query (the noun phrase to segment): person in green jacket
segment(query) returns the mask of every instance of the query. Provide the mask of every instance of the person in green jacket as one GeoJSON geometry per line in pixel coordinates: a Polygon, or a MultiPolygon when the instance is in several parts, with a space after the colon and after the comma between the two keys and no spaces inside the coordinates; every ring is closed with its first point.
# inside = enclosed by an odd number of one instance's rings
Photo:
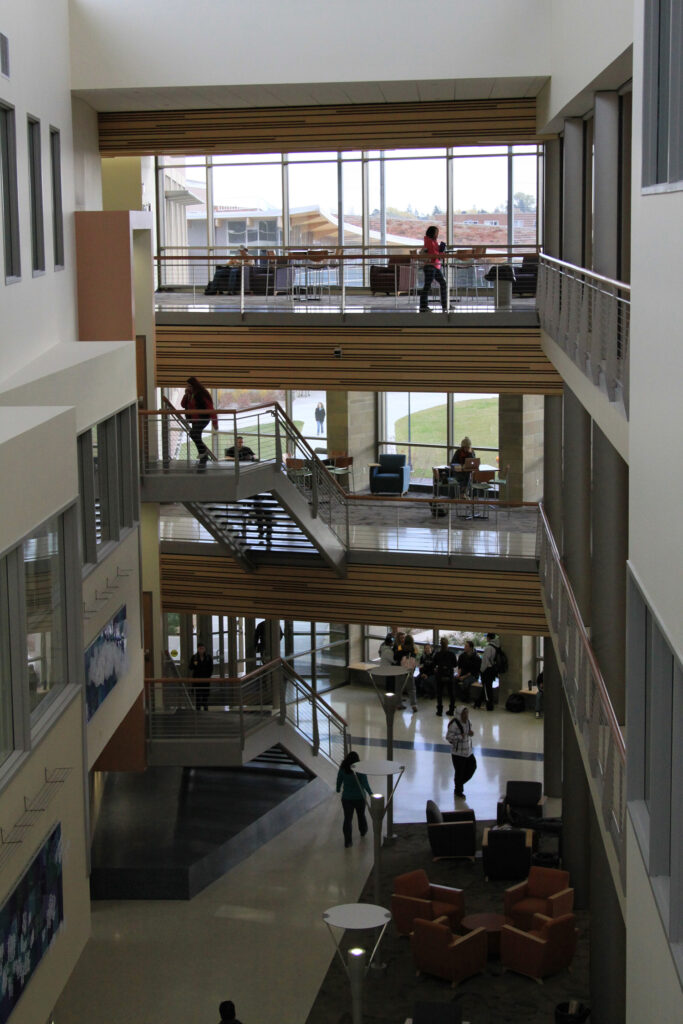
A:
{"type": "Polygon", "coordinates": [[[339,768],[336,785],[336,791],[342,793],[342,805],[344,814],[343,829],[344,841],[347,848],[352,846],[352,826],[354,810],[357,814],[360,836],[367,834],[368,828],[365,811],[364,789],[369,795],[372,791],[364,774],[354,772],[350,766],[360,761],[359,754],[352,750],[346,755],[339,768]]]}

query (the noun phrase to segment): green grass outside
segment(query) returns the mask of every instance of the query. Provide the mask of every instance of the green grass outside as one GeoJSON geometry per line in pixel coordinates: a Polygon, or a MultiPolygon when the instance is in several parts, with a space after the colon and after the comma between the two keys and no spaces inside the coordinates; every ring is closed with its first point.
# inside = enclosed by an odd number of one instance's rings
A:
{"type": "MultiPolygon", "coordinates": [[[[469,436],[475,451],[483,447],[498,448],[498,397],[466,400],[454,404],[454,436],[458,445],[463,436],[469,436]]],[[[411,414],[411,443],[423,443],[445,444],[445,403],[411,414]]],[[[445,448],[412,448],[412,476],[431,479],[431,467],[446,461],[445,448]]],[[[406,442],[408,433],[408,415],[396,420],[396,437],[406,442]]],[[[396,452],[408,454],[408,448],[397,441],[396,452]]],[[[481,458],[485,462],[495,462],[495,455],[481,458]]]]}

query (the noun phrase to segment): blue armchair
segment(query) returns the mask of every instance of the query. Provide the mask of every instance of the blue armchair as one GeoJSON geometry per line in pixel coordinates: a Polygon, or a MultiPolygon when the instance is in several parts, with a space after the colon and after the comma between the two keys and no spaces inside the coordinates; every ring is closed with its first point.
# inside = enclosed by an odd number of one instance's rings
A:
{"type": "Polygon", "coordinates": [[[381,454],[379,458],[379,465],[370,466],[370,493],[403,494],[408,490],[410,478],[410,466],[406,465],[406,456],[397,454],[381,454]]]}

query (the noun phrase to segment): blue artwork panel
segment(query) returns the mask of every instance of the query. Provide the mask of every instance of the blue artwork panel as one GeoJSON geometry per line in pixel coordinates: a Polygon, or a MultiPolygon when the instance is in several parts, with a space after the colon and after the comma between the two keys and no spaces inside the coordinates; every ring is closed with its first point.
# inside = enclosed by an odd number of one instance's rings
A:
{"type": "Polygon", "coordinates": [[[126,671],[128,667],[127,654],[127,630],[126,608],[125,604],[103,628],[85,652],[85,670],[87,717],[88,722],[126,671]]]}
{"type": "Polygon", "coordinates": [[[5,1024],[30,980],[33,973],[55,937],[63,920],[62,859],[61,825],[58,823],[5,903],[0,910],[0,1024],[5,1024]]]}

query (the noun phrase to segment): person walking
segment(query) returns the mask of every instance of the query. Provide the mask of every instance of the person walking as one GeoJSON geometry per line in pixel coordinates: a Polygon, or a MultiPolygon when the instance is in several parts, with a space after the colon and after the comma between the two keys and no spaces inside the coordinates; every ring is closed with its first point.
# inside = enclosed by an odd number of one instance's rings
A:
{"type": "Polygon", "coordinates": [[[354,772],[350,766],[360,761],[359,755],[354,751],[350,751],[343,760],[338,771],[335,791],[340,792],[344,816],[343,825],[344,844],[346,848],[352,847],[352,827],[354,812],[357,814],[359,831],[362,838],[367,832],[368,828],[365,812],[365,801],[363,792],[372,793],[367,778],[364,774],[354,772]]]}
{"type": "Polygon", "coordinates": [[[379,646],[379,657],[382,664],[389,665],[394,665],[394,640],[393,633],[388,632],[385,639],[379,646]]]}
{"type": "Polygon", "coordinates": [[[462,799],[465,795],[463,786],[472,776],[476,768],[476,761],[472,749],[472,740],[473,732],[469,718],[469,709],[464,705],[449,723],[446,734],[446,738],[451,747],[451,754],[454,771],[454,787],[456,796],[462,799]]]}
{"type": "Polygon", "coordinates": [[[316,430],[317,435],[321,435],[324,434],[324,423],[326,415],[325,407],[322,402],[318,402],[315,410],[316,430]]]}
{"type": "Polygon", "coordinates": [[[181,405],[186,411],[186,418],[188,422],[190,436],[196,447],[199,456],[198,465],[199,470],[205,469],[209,456],[209,451],[202,438],[202,433],[211,420],[213,429],[218,431],[218,420],[210,393],[204,388],[196,377],[192,376],[187,379],[187,386],[181,401],[181,405]]]}
{"type": "Polygon", "coordinates": [[[443,712],[443,691],[446,687],[449,699],[447,715],[454,715],[454,671],[457,663],[455,654],[449,648],[447,636],[441,636],[440,641],[440,646],[434,657],[434,661],[436,677],[436,698],[437,702],[436,715],[440,717],[443,712]]]}
{"type": "Polygon", "coordinates": [[[440,256],[446,246],[437,242],[439,231],[438,226],[430,225],[425,233],[423,253],[427,258],[423,265],[424,285],[419,294],[420,298],[419,313],[431,312],[428,302],[429,293],[434,278],[440,286],[442,312],[448,312],[448,294],[447,283],[441,268],[442,266],[440,256]]]}
{"type": "Polygon", "coordinates": [[[404,645],[404,652],[400,663],[402,668],[406,669],[406,677],[401,690],[401,697],[407,684],[408,687],[409,697],[411,701],[411,707],[413,712],[417,712],[418,708],[417,703],[415,681],[415,670],[417,666],[417,658],[412,635],[408,634],[405,638],[404,645]]]}
{"type": "MultiPolygon", "coordinates": [[[[496,633],[490,632],[487,635],[487,644],[483,653],[481,665],[481,680],[483,688],[483,697],[486,701],[486,708],[489,712],[493,711],[493,683],[497,676],[496,663],[500,642],[496,637],[496,633]]],[[[481,700],[474,706],[481,707],[481,700]]]]}
{"type": "MultiPolygon", "coordinates": [[[[200,641],[197,646],[197,650],[190,660],[189,667],[191,677],[196,680],[209,680],[213,673],[213,657],[207,653],[205,645],[200,641]]],[[[204,710],[208,711],[209,707],[208,703],[210,683],[205,682],[193,684],[196,710],[204,710]]]]}

